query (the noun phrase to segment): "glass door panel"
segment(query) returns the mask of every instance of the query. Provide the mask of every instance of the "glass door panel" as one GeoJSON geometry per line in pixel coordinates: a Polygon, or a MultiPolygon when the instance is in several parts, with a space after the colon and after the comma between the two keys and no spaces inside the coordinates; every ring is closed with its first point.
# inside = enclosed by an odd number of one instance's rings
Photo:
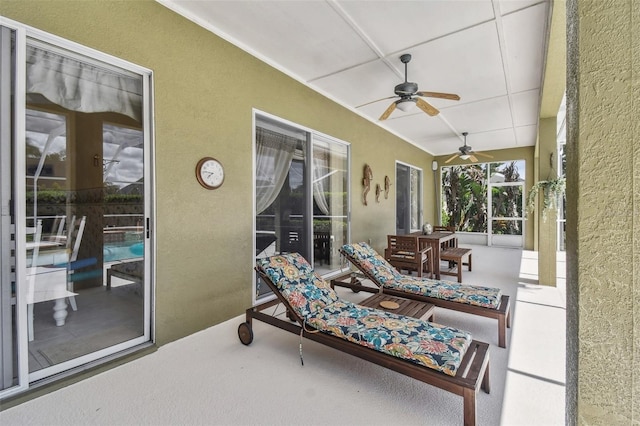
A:
{"type": "Polygon", "coordinates": [[[314,269],[321,275],[341,268],[339,248],[348,241],[348,201],[347,197],[348,175],[348,146],[322,137],[314,137],[313,144],[313,207],[314,269]]]}
{"type": "MultiPolygon", "coordinates": [[[[306,155],[309,137],[308,133],[276,121],[261,117],[256,119],[256,257],[259,258],[280,253],[297,252],[310,260],[310,239],[308,206],[309,198],[306,155]]],[[[257,300],[271,294],[270,288],[256,275],[255,299],[257,300]]]]}
{"type": "Polygon", "coordinates": [[[145,205],[145,148],[142,115],[143,76],[33,40],[27,47],[27,105],[25,121],[25,181],[26,270],[22,284],[26,295],[28,342],[28,369],[32,381],[149,340],[148,302],[150,298],[145,272],[145,205]]]}
{"type": "Polygon", "coordinates": [[[15,61],[15,32],[8,28],[0,26],[0,255],[0,394],[14,391],[20,384],[19,376],[17,320],[16,297],[15,271],[16,261],[15,234],[15,215],[11,208],[13,201],[13,150],[14,138],[12,117],[15,117],[14,101],[15,61]]]}
{"type": "Polygon", "coordinates": [[[422,226],[422,170],[404,164],[396,163],[396,234],[401,235],[421,230],[422,226]]]}
{"type": "MultiPolygon", "coordinates": [[[[349,239],[348,204],[348,184],[349,148],[347,144],[268,116],[255,114],[255,206],[256,210],[255,233],[256,259],[281,253],[298,252],[313,264],[317,273],[324,275],[342,269],[338,249],[349,239]]],[[[273,297],[270,290],[256,274],[254,302],[273,297]]]]}

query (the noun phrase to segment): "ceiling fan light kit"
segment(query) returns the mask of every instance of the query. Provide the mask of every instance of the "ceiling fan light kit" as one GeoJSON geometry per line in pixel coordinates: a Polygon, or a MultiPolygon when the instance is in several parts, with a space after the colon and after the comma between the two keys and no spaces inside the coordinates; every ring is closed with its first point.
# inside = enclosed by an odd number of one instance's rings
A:
{"type": "Polygon", "coordinates": [[[416,104],[415,100],[411,99],[406,99],[408,100],[401,100],[397,101],[397,105],[396,103],[397,108],[404,112],[408,112],[412,111],[416,108],[416,104]]]}

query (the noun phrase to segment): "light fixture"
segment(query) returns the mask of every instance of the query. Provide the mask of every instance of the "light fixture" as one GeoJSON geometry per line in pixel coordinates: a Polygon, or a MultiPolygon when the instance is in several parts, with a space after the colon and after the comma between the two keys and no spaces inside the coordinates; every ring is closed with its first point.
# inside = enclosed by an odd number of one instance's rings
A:
{"type": "Polygon", "coordinates": [[[460,159],[465,160],[469,159],[470,157],[470,155],[468,154],[463,154],[459,156],[460,159]]]}
{"type": "Polygon", "coordinates": [[[396,103],[397,108],[404,112],[408,112],[414,110],[416,105],[415,100],[410,98],[411,99],[402,100],[398,101],[397,105],[396,103]]]}

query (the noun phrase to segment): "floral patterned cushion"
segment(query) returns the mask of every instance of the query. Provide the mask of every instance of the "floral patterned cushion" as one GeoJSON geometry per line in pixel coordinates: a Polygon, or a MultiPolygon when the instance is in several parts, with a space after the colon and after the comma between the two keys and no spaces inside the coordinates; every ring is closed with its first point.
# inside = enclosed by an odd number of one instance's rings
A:
{"type": "Polygon", "coordinates": [[[372,248],[366,243],[363,242],[343,245],[342,249],[354,262],[359,268],[365,270],[375,277],[378,284],[383,284],[397,280],[402,279],[403,275],[399,273],[396,269],[372,248]]]}
{"type": "Polygon", "coordinates": [[[421,320],[361,306],[340,299],[330,286],[315,273],[307,261],[298,253],[278,255],[257,260],[257,266],[276,286],[289,303],[305,321],[305,326],[310,326],[323,332],[402,359],[406,359],[449,375],[454,376],[466,350],[472,339],[469,333],[421,320]]]}
{"type": "Polygon", "coordinates": [[[361,306],[340,299],[334,303],[316,311],[307,320],[307,325],[327,333],[378,351],[422,365],[454,377],[466,350],[472,341],[471,335],[466,332],[421,320],[361,306]]]}
{"type": "Polygon", "coordinates": [[[289,253],[255,260],[257,267],[267,275],[272,282],[276,284],[279,290],[299,316],[306,319],[310,314],[331,304],[338,300],[337,294],[323,279],[316,274],[310,264],[298,253],[289,253]]]}
{"type": "Polygon", "coordinates": [[[355,266],[371,275],[376,280],[376,284],[388,288],[429,297],[495,309],[499,306],[502,294],[500,289],[487,287],[465,285],[443,280],[435,280],[424,277],[414,277],[401,274],[373,249],[367,244],[363,242],[352,244],[347,244],[342,247],[343,252],[347,254],[355,266]]]}

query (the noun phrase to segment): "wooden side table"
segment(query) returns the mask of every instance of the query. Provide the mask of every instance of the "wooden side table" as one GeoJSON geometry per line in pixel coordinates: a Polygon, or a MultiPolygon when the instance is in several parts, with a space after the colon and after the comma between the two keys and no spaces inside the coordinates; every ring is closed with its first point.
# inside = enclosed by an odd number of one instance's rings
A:
{"type": "Polygon", "coordinates": [[[435,305],[419,301],[406,299],[389,295],[382,293],[378,293],[356,304],[367,307],[379,309],[401,315],[413,317],[419,319],[426,316],[428,321],[434,322],[435,312],[435,305]],[[394,302],[400,306],[395,309],[389,309],[380,305],[380,303],[386,301],[394,302]]]}

